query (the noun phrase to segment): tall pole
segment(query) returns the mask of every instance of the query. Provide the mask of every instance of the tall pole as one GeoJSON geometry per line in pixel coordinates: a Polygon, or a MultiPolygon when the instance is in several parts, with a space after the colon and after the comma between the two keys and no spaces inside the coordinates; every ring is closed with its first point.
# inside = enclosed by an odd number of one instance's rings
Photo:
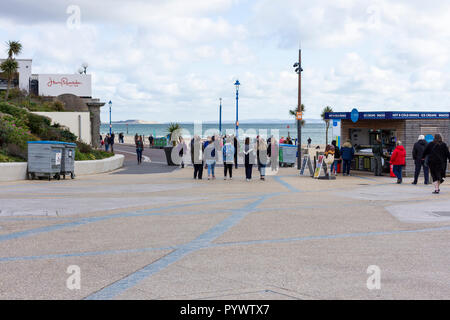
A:
{"type": "MultiPolygon", "coordinates": [[[[300,171],[301,167],[301,158],[302,160],[301,153],[301,120],[297,119],[297,136],[298,152],[297,167],[300,171]]],[[[301,49],[299,49],[299,60],[298,85],[298,112],[302,112],[301,103],[301,74],[302,70],[301,65],[301,49]]]]}
{"type": "Polygon", "coordinates": [[[239,86],[236,86],[236,138],[238,138],[238,130],[239,126],[238,115],[238,102],[239,96],[238,98],[239,90],[239,86]]]}
{"type": "Polygon", "coordinates": [[[112,126],[111,113],[111,109],[112,103],[110,100],[109,104],[109,108],[110,122],[110,137],[112,133],[112,126]]]}
{"type": "Polygon", "coordinates": [[[222,134],[222,98],[220,98],[220,104],[219,119],[219,132],[221,136],[222,134]]]}

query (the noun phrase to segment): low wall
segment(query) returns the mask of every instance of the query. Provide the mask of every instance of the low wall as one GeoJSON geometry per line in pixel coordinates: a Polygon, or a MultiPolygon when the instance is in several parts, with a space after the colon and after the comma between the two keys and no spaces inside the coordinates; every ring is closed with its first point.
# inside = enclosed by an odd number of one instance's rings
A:
{"type": "Polygon", "coordinates": [[[113,157],[101,160],[97,160],[77,161],[75,163],[75,175],[89,175],[109,172],[118,169],[122,167],[124,162],[124,155],[115,155],[113,157]]]}
{"type": "Polygon", "coordinates": [[[0,163],[0,182],[22,180],[26,179],[27,169],[27,163],[25,162],[18,162],[12,163],[9,162],[5,163],[0,163]]]}
{"type": "MultiPolygon", "coordinates": [[[[109,172],[116,170],[122,167],[124,162],[124,155],[115,155],[113,157],[101,160],[75,161],[75,175],[77,176],[97,174],[109,172]]],[[[0,182],[23,180],[27,179],[27,162],[19,162],[17,163],[0,163],[0,182]]]]}

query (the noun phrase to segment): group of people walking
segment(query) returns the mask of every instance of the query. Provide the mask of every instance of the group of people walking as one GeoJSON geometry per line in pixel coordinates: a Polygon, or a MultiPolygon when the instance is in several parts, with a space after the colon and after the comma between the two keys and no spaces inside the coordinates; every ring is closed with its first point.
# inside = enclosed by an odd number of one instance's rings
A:
{"type": "Polygon", "coordinates": [[[113,131],[110,136],[109,132],[108,135],[107,133],[104,139],[101,134],[100,137],[100,144],[105,147],[105,151],[108,152],[110,149],[112,153],[114,151],[115,135],[113,131]]]}
{"type": "MultiPolygon", "coordinates": [[[[221,151],[224,170],[224,180],[233,180],[233,168],[238,169],[238,155],[240,147],[236,137],[232,136],[225,136],[221,138],[218,136],[209,137],[203,144],[199,136],[195,136],[190,143],[191,160],[194,168],[194,179],[202,179],[203,173],[203,168],[207,169],[208,176],[207,179],[212,180],[216,179],[215,171],[219,156],[221,151]]],[[[246,136],[242,152],[244,156],[244,161],[246,180],[250,181],[252,178],[253,165],[257,165],[260,176],[260,180],[265,180],[265,172],[271,156],[271,142],[269,137],[268,143],[264,138],[258,136],[253,142],[250,138],[246,136]]]]}

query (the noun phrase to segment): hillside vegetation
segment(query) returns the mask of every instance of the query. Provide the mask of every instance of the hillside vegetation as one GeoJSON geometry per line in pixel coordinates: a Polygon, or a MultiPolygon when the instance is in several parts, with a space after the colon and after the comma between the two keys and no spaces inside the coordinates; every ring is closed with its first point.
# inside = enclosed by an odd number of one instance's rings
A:
{"type": "Polygon", "coordinates": [[[98,150],[93,149],[90,145],[77,141],[77,136],[70,132],[67,128],[63,127],[58,124],[52,124],[49,118],[31,113],[30,111],[62,111],[64,107],[62,103],[58,102],[49,102],[41,103],[35,101],[31,102],[31,99],[18,99],[12,89],[9,102],[0,102],[0,162],[11,162],[26,161],[27,157],[27,142],[42,140],[71,142],[77,144],[75,160],[93,160],[111,157],[114,154],[98,150]]]}

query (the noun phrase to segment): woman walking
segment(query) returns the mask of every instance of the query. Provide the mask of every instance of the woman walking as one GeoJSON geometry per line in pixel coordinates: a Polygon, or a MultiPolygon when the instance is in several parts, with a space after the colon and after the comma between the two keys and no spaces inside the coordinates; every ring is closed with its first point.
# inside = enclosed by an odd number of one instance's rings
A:
{"type": "Polygon", "coordinates": [[[217,178],[215,176],[216,155],[215,150],[215,136],[212,136],[210,140],[205,143],[205,151],[206,163],[208,171],[208,180],[217,178]]]}
{"type": "Polygon", "coordinates": [[[257,155],[258,169],[260,173],[260,180],[264,181],[265,179],[265,172],[266,166],[268,162],[267,146],[266,141],[262,138],[260,136],[257,142],[257,155]]]}
{"type": "Polygon", "coordinates": [[[443,142],[440,134],[436,134],[433,141],[427,145],[423,155],[425,158],[431,173],[435,190],[431,193],[435,194],[439,194],[440,190],[440,184],[443,183],[446,176],[447,160],[450,161],[450,153],[447,145],[443,142]]]}
{"type": "Polygon", "coordinates": [[[136,141],[136,148],[137,160],[138,164],[141,164],[142,162],[142,155],[144,147],[143,139],[142,136],[139,136],[136,141]]]}
{"type": "Polygon", "coordinates": [[[397,178],[397,184],[401,184],[402,182],[402,169],[404,165],[405,167],[406,161],[406,151],[404,147],[402,146],[402,142],[398,140],[397,145],[391,156],[390,162],[393,166],[393,171],[395,175],[397,178]]]}
{"type": "Polygon", "coordinates": [[[332,145],[334,148],[334,161],[332,165],[331,166],[331,170],[330,170],[332,174],[337,175],[337,170],[341,155],[340,152],[339,147],[338,149],[336,140],[334,140],[332,141],[332,145]]]}
{"type": "Polygon", "coordinates": [[[250,181],[252,177],[252,171],[254,160],[254,153],[253,146],[250,145],[250,139],[248,136],[245,140],[244,149],[245,161],[245,165],[246,181],[250,181]]]}
{"type": "Polygon", "coordinates": [[[231,181],[232,179],[232,172],[234,161],[234,155],[235,149],[232,143],[232,138],[227,138],[226,144],[224,145],[223,150],[224,173],[224,180],[228,179],[227,178],[227,172],[229,172],[229,176],[231,181]]]}
{"type": "Polygon", "coordinates": [[[191,156],[194,168],[194,179],[197,179],[202,180],[203,168],[203,145],[201,141],[201,138],[197,135],[192,139],[191,146],[191,156]]]}

